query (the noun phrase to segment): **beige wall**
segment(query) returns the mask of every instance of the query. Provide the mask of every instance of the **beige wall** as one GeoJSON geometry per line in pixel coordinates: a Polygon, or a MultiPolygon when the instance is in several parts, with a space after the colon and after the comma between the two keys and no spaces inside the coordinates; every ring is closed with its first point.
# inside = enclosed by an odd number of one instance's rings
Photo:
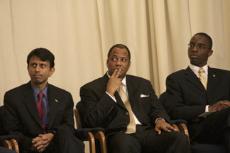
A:
{"type": "Polygon", "coordinates": [[[165,89],[165,77],[172,72],[185,67],[188,65],[187,50],[187,45],[190,38],[193,34],[200,31],[209,33],[212,37],[214,41],[214,53],[209,62],[210,66],[224,68],[230,70],[230,64],[229,60],[230,54],[230,18],[229,16],[230,4],[229,0],[125,0],[0,0],[0,67],[1,71],[0,88],[0,104],[2,104],[3,98],[5,91],[28,81],[26,58],[28,52],[37,47],[45,47],[51,50],[56,56],[56,71],[50,79],[50,82],[71,92],[75,101],[79,101],[79,88],[85,83],[103,75],[106,71],[106,66],[105,64],[107,51],[114,43],[124,43],[130,48],[132,56],[132,64],[128,73],[141,76],[151,80],[155,89],[158,94],[165,89]]]}

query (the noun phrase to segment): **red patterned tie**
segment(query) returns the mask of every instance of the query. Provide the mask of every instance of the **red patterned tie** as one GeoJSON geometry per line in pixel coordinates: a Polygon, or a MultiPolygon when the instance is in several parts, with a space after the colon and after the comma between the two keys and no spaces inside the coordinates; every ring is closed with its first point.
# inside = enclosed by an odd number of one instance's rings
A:
{"type": "Polygon", "coordinates": [[[43,99],[42,101],[44,95],[43,92],[39,92],[39,94],[37,96],[37,108],[40,120],[43,125],[43,115],[44,117],[43,108],[43,101],[42,103],[43,99]]]}

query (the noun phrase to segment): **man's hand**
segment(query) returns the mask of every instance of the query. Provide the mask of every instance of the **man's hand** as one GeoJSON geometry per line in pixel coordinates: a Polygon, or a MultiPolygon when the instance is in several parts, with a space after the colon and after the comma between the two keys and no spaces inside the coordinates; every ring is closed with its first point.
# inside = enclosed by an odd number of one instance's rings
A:
{"type": "Polygon", "coordinates": [[[52,140],[54,136],[55,135],[51,133],[47,133],[45,134],[41,134],[36,137],[32,140],[32,144],[33,148],[39,152],[43,152],[50,143],[52,140]]]}
{"type": "Polygon", "coordinates": [[[168,132],[177,131],[177,129],[175,128],[164,120],[165,119],[157,119],[155,123],[155,131],[159,134],[161,134],[162,130],[168,132]]]}
{"type": "Polygon", "coordinates": [[[119,78],[121,72],[121,68],[117,69],[115,69],[113,73],[110,77],[108,82],[107,85],[106,91],[112,96],[114,96],[115,91],[120,87],[122,79],[121,81],[121,78],[119,78]]]}
{"type": "Polygon", "coordinates": [[[226,108],[230,107],[230,101],[224,100],[220,101],[218,101],[218,102],[212,105],[210,105],[208,109],[209,109],[209,112],[213,112],[220,111],[226,108]]]}

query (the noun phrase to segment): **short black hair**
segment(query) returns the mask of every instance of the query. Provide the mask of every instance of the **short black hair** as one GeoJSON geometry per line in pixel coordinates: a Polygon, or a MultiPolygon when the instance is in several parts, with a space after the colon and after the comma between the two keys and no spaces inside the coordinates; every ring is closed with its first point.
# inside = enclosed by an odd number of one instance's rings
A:
{"type": "Polygon", "coordinates": [[[35,56],[39,58],[43,61],[48,61],[50,63],[50,67],[53,68],[55,64],[54,62],[55,58],[54,54],[49,51],[48,49],[44,48],[36,48],[34,49],[28,54],[27,59],[27,63],[29,66],[29,62],[31,58],[35,56]]]}
{"type": "Polygon", "coordinates": [[[209,47],[208,45],[209,49],[212,49],[213,42],[211,37],[206,33],[202,32],[198,32],[200,33],[197,33],[193,36],[199,35],[204,37],[207,38],[208,42],[208,43],[209,47]]]}
{"type": "Polygon", "coordinates": [[[126,45],[122,44],[116,44],[112,46],[109,50],[107,55],[108,59],[111,53],[114,48],[126,49],[128,53],[128,57],[130,61],[131,57],[131,54],[129,49],[126,45]]]}

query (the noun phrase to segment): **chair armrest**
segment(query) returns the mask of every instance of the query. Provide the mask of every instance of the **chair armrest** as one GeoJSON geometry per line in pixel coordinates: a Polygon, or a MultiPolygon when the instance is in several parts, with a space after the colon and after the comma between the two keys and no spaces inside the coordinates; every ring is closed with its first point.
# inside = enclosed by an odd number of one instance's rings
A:
{"type": "Polygon", "coordinates": [[[1,142],[2,146],[8,149],[12,150],[12,146],[10,141],[8,140],[2,140],[1,142]]]}
{"type": "Polygon", "coordinates": [[[189,137],[189,133],[186,123],[179,123],[178,126],[181,131],[187,136],[189,137]]]}
{"type": "Polygon", "coordinates": [[[107,147],[106,140],[105,136],[104,131],[96,131],[98,132],[94,132],[94,137],[99,141],[101,150],[101,153],[107,153],[107,147]]]}
{"type": "Polygon", "coordinates": [[[91,144],[93,145],[89,148],[96,148],[95,143],[95,139],[99,140],[101,153],[107,153],[107,149],[106,140],[104,132],[104,129],[102,128],[80,128],[75,131],[75,135],[80,139],[84,141],[89,141],[91,146],[91,144]]]}
{"type": "Polygon", "coordinates": [[[12,148],[16,153],[19,153],[19,146],[17,140],[13,139],[8,140],[11,142],[12,148]]]}
{"type": "Polygon", "coordinates": [[[187,125],[187,121],[180,119],[178,120],[174,120],[170,121],[170,122],[174,128],[175,128],[179,131],[184,133],[188,138],[189,141],[190,139],[189,133],[187,125]]]}
{"type": "Polygon", "coordinates": [[[19,153],[19,146],[16,140],[15,138],[14,140],[14,136],[10,135],[3,135],[5,136],[0,136],[0,140],[2,143],[2,145],[8,149],[13,150],[17,153],[19,153]]]}

